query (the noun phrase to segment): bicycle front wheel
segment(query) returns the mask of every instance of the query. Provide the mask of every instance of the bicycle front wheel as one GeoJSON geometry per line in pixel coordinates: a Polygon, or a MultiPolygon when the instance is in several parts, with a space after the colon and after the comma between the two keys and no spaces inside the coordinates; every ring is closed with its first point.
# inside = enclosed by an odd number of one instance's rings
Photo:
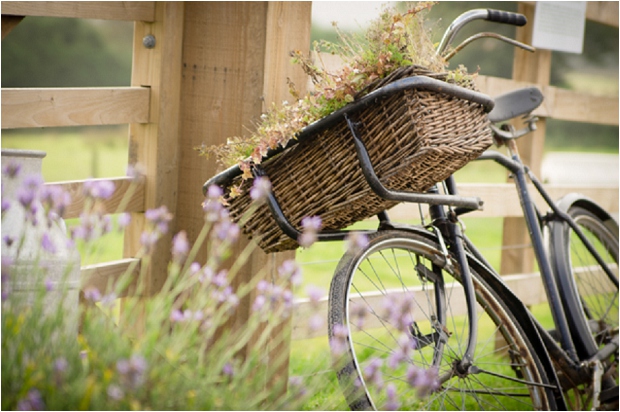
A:
{"type": "Polygon", "coordinates": [[[331,284],[329,302],[329,334],[335,366],[341,386],[352,410],[384,409],[429,410],[528,410],[548,410],[551,406],[547,378],[536,354],[514,317],[492,290],[472,271],[477,301],[478,326],[476,348],[472,366],[463,371],[459,365],[467,344],[469,320],[459,273],[455,260],[444,253],[435,239],[422,234],[405,231],[386,231],[371,235],[368,247],[356,253],[347,253],[339,264],[331,284]]]}

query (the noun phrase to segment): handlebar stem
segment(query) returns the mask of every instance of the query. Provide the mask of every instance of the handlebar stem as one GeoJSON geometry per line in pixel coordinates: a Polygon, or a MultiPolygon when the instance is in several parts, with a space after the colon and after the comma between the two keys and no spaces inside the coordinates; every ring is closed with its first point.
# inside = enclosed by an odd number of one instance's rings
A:
{"type": "Polygon", "coordinates": [[[458,33],[465,25],[474,20],[483,19],[488,19],[488,9],[473,9],[462,14],[455,19],[450,25],[446,31],[438,47],[437,53],[440,57],[443,54],[458,33]]]}

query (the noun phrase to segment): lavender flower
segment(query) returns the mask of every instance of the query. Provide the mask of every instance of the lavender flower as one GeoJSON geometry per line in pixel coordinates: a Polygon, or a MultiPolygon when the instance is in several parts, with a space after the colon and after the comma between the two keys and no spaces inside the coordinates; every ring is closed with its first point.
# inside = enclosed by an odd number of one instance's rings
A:
{"type": "Polygon", "coordinates": [[[172,241],[172,255],[174,260],[178,262],[184,261],[188,254],[190,249],[188,240],[187,235],[185,231],[181,231],[175,235],[172,241]]]}
{"type": "Polygon", "coordinates": [[[298,376],[293,376],[289,378],[289,391],[292,393],[296,394],[296,397],[301,397],[307,394],[307,388],[304,386],[302,378],[298,376]]]}
{"type": "Polygon", "coordinates": [[[351,305],[351,323],[357,327],[361,329],[364,323],[368,312],[368,308],[365,303],[357,302],[352,302],[351,305]]]}
{"type": "Polygon", "coordinates": [[[344,325],[337,324],[333,326],[332,335],[333,335],[330,340],[330,346],[334,354],[338,356],[344,354],[348,349],[348,328],[344,325]]]}
{"type": "Polygon", "coordinates": [[[102,296],[100,292],[97,288],[93,287],[88,287],[84,292],[84,298],[92,302],[97,302],[101,300],[102,296]]]}
{"type": "Polygon", "coordinates": [[[1,213],[3,214],[9,210],[11,206],[11,201],[3,196],[2,195],[1,204],[1,213]]]}
{"type": "Polygon", "coordinates": [[[322,330],[324,326],[324,321],[323,317],[319,314],[313,314],[308,321],[308,326],[309,330],[314,332],[322,330]]]}
{"type": "Polygon", "coordinates": [[[296,286],[301,284],[303,279],[302,278],[302,274],[301,269],[297,263],[293,260],[287,260],[282,263],[282,265],[278,268],[278,272],[281,278],[290,280],[292,284],[296,286]]]}
{"type": "Polygon", "coordinates": [[[356,253],[362,250],[368,246],[369,241],[368,236],[364,234],[359,232],[350,232],[345,240],[346,251],[349,253],[356,253]]]}
{"type": "Polygon", "coordinates": [[[411,338],[407,333],[401,333],[398,339],[398,347],[393,351],[389,355],[387,363],[390,368],[395,369],[399,366],[400,363],[408,361],[411,357],[411,352],[414,348],[415,345],[413,340],[411,338]]]}
{"type": "Polygon", "coordinates": [[[48,222],[48,227],[51,227],[51,223],[59,218],[63,217],[67,208],[71,203],[71,198],[70,194],[58,186],[43,186],[40,191],[40,200],[44,208],[48,222]]]}
{"type": "Polygon", "coordinates": [[[120,213],[117,220],[119,227],[119,229],[123,229],[127,227],[130,224],[131,220],[131,214],[129,213],[120,213]]]}
{"type": "Polygon", "coordinates": [[[234,366],[229,362],[225,363],[225,364],[222,369],[222,373],[226,376],[229,377],[233,377],[235,372],[234,370],[234,366]]]}
{"type": "Polygon", "coordinates": [[[384,306],[386,311],[385,316],[388,320],[388,322],[402,332],[407,332],[410,326],[413,322],[412,312],[414,308],[414,299],[409,295],[399,295],[401,296],[386,298],[384,302],[384,306]]]}
{"type": "Polygon", "coordinates": [[[22,183],[22,186],[18,188],[17,194],[17,198],[19,202],[23,207],[26,213],[26,221],[31,222],[35,227],[38,223],[37,215],[38,209],[36,200],[38,199],[38,193],[43,183],[42,178],[38,175],[31,175],[25,177],[22,183]]]}
{"type": "Polygon", "coordinates": [[[168,229],[168,225],[174,216],[168,211],[167,207],[164,205],[156,209],[150,209],[145,212],[145,218],[156,228],[159,233],[163,234],[167,233],[168,229]]]}
{"type": "Polygon", "coordinates": [[[104,200],[110,198],[113,194],[115,192],[116,188],[113,182],[108,180],[88,180],[84,182],[83,188],[84,196],[95,199],[100,199],[104,200]]]}
{"type": "Polygon", "coordinates": [[[139,388],[144,382],[148,365],[144,357],[140,355],[134,354],[128,359],[122,359],[117,362],[116,366],[117,370],[121,376],[121,381],[128,387],[133,390],[139,388]]]}
{"type": "Polygon", "coordinates": [[[256,287],[258,294],[252,307],[254,311],[265,315],[269,313],[274,313],[279,307],[283,307],[282,317],[289,317],[293,307],[293,295],[291,291],[275,284],[270,283],[264,280],[261,280],[256,287]]]}
{"type": "Polygon", "coordinates": [[[59,386],[63,383],[64,377],[68,368],[69,364],[65,358],[61,357],[62,358],[57,358],[54,362],[53,366],[54,374],[54,379],[57,386],[59,386]]]}
{"type": "Polygon", "coordinates": [[[372,358],[369,362],[364,369],[363,374],[366,382],[372,385],[378,389],[381,389],[383,386],[383,378],[381,368],[383,365],[383,361],[379,358],[372,358]]]}
{"type": "Polygon", "coordinates": [[[17,410],[22,411],[41,411],[46,409],[46,407],[40,392],[36,389],[32,388],[34,389],[30,389],[26,397],[20,400],[17,405],[17,410]]]}
{"type": "Polygon", "coordinates": [[[57,250],[48,232],[44,232],[41,239],[41,247],[47,252],[51,254],[55,254],[57,250]]]}
{"type": "Polygon", "coordinates": [[[87,213],[83,212],[80,216],[80,223],[78,226],[71,228],[71,237],[73,240],[80,239],[86,242],[92,241],[102,236],[111,231],[112,227],[110,216],[97,213],[87,213]]]}
{"type": "Polygon", "coordinates": [[[395,385],[391,383],[386,386],[386,398],[385,409],[392,411],[398,410],[400,406],[395,385]]]}
{"type": "Polygon", "coordinates": [[[133,182],[136,182],[140,180],[145,174],[145,173],[141,165],[137,164],[131,164],[127,166],[126,175],[131,178],[133,182]]]}
{"type": "Polygon", "coordinates": [[[313,285],[309,285],[306,290],[306,293],[312,305],[312,306],[316,308],[321,299],[325,296],[324,290],[318,287],[313,285]]]}
{"type": "Polygon", "coordinates": [[[180,323],[192,321],[201,321],[204,317],[204,313],[200,311],[194,311],[187,309],[183,311],[177,309],[173,309],[169,318],[172,323],[180,323]]]}
{"type": "Polygon", "coordinates": [[[301,222],[302,228],[302,234],[299,236],[298,241],[299,245],[305,248],[309,247],[317,241],[318,237],[318,233],[322,226],[322,222],[320,216],[314,216],[312,217],[307,217],[303,218],[301,222]]]}
{"type": "Polygon", "coordinates": [[[118,385],[114,384],[110,384],[107,389],[107,394],[109,398],[117,401],[121,400],[124,396],[124,392],[123,391],[118,385]]]}
{"type": "Polygon", "coordinates": [[[258,177],[254,179],[253,187],[250,191],[250,196],[253,200],[257,202],[261,202],[265,201],[271,192],[271,183],[268,178],[264,177],[258,177]]]}
{"type": "Polygon", "coordinates": [[[3,165],[2,170],[2,174],[12,179],[18,176],[20,172],[21,168],[21,164],[12,160],[7,163],[8,164],[3,165]]]}
{"type": "Polygon", "coordinates": [[[232,243],[238,239],[240,232],[238,225],[228,220],[223,220],[218,222],[215,226],[213,231],[213,235],[216,239],[220,241],[224,241],[232,243]]]}
{"type": "Polygon", "coordinates": [[[439,387],[438,378],[438,372],[436,368],[432,367],[428,369],[423,369],[410,364],[410,366],[406,375],[406,379],[409,384],[416,389],[419,397],[425,397],[439,387]]]}
{"type": "Polygon", "coordinates": [[[16,240],[15,237],[8,235],[4,235],[2,238],[3,243],[9,247],[13,246],[12,245],[15,241],[16,240]]]}
{"type": "Polygon", "coordinates": [[[142,233],[141,232],[140,241],[140,242],[144,248],[145,248],[147,253],[150,253],[153,249],[160,237],[159,233],[153,231],[149,232],[150,231],[146,231],[142,233]]]}
{"type": "Polygon", "coordinates": [[[151,253],[159,238],[168,231],[168,225],[173,217],[165,205],[155,209],[150,209],[145,212],[145,217],[152,227],[148,229],[141,234],[140,241],[147,253],[151,253]]]}

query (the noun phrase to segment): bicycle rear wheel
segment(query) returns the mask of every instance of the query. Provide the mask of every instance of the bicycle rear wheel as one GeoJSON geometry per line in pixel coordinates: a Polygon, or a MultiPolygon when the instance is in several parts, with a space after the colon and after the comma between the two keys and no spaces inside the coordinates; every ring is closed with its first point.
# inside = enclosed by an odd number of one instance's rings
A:
{"type": "Polygon", "coordinates": [[[331,284],[329,302],[329,336],[338,377],[348,403],[353,410],[383,409],[432,410],[450,410],[551,409],[553,401],[547,391],[548,380],[537,355],[512,314],[493,291],[472,271],[476,293],[479,331],[473,366],[465,371],[458,369],[468,338],[468,321],[464,295],[455,261],[446,257],[433,235],[400,231],[386,231],[371,235],[368,247],[358,253],[347,253],[339,264],[331,284]]]}
{"type": "MultiPolygon", "coordinates": [[[[605,272],[574,231],[564,222],[555,222],[551,223],[552,255],[563,304],[572,333],[576,336],[575,343],[580,359],[585,360],[590,358],[602,347],[618,335],[618,315],[619,311],[618,288],[618,224],[610,217],[602,213],[591,202],[582,202],[578,205],[574,204],[568,208],[567,212],[585,235],[605,262],[612,275],[605,272]]],[[[615,395],[613,402],[617,402],[618,368],[618,351],[604,363],[607,379],[606,385],[615,395]]],[[[590,381],[571,389],[579,395],[572,400],[576,409],[582,409],[589,406],[591,392],[590,381]]],[[[605,393],[601,398],[605,402],[605,393]]]]}

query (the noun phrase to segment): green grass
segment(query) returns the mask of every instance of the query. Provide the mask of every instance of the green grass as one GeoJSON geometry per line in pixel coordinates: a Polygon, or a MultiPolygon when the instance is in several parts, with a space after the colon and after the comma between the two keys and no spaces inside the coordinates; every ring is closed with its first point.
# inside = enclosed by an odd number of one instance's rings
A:
{"type": "MultiPolygon", "coordinates": [[[[320,376],[318,380],[313,381],[317,391],[310,399],[307,405],[307,410],[339,410],[348,409],[341,391],[335,374],[331,369],[331,354],[326,336],[312,339],[293,341],[291,345],[291,352],[289,368],[289,375],[307,378],[320,376]]],[[[547,304],[532,306],[531,311],[541,323],[545,327],[551,328],[554,323],[547,304]]],[[[487,316],[480,318],[479,329],[479,342],[491,341],[496,328],[487,316]]],[[[506,405],[506,409],[522,409],[520,405],[512,406],[506,405]]],[[[476,409],[477,405],[471,404],[472,410],[476,409]]],[[[511,374],[511,370],[507,370],[507,374],[511,374]]],[[[506,363],[501,358],[497,360],[506,363]]]]}

